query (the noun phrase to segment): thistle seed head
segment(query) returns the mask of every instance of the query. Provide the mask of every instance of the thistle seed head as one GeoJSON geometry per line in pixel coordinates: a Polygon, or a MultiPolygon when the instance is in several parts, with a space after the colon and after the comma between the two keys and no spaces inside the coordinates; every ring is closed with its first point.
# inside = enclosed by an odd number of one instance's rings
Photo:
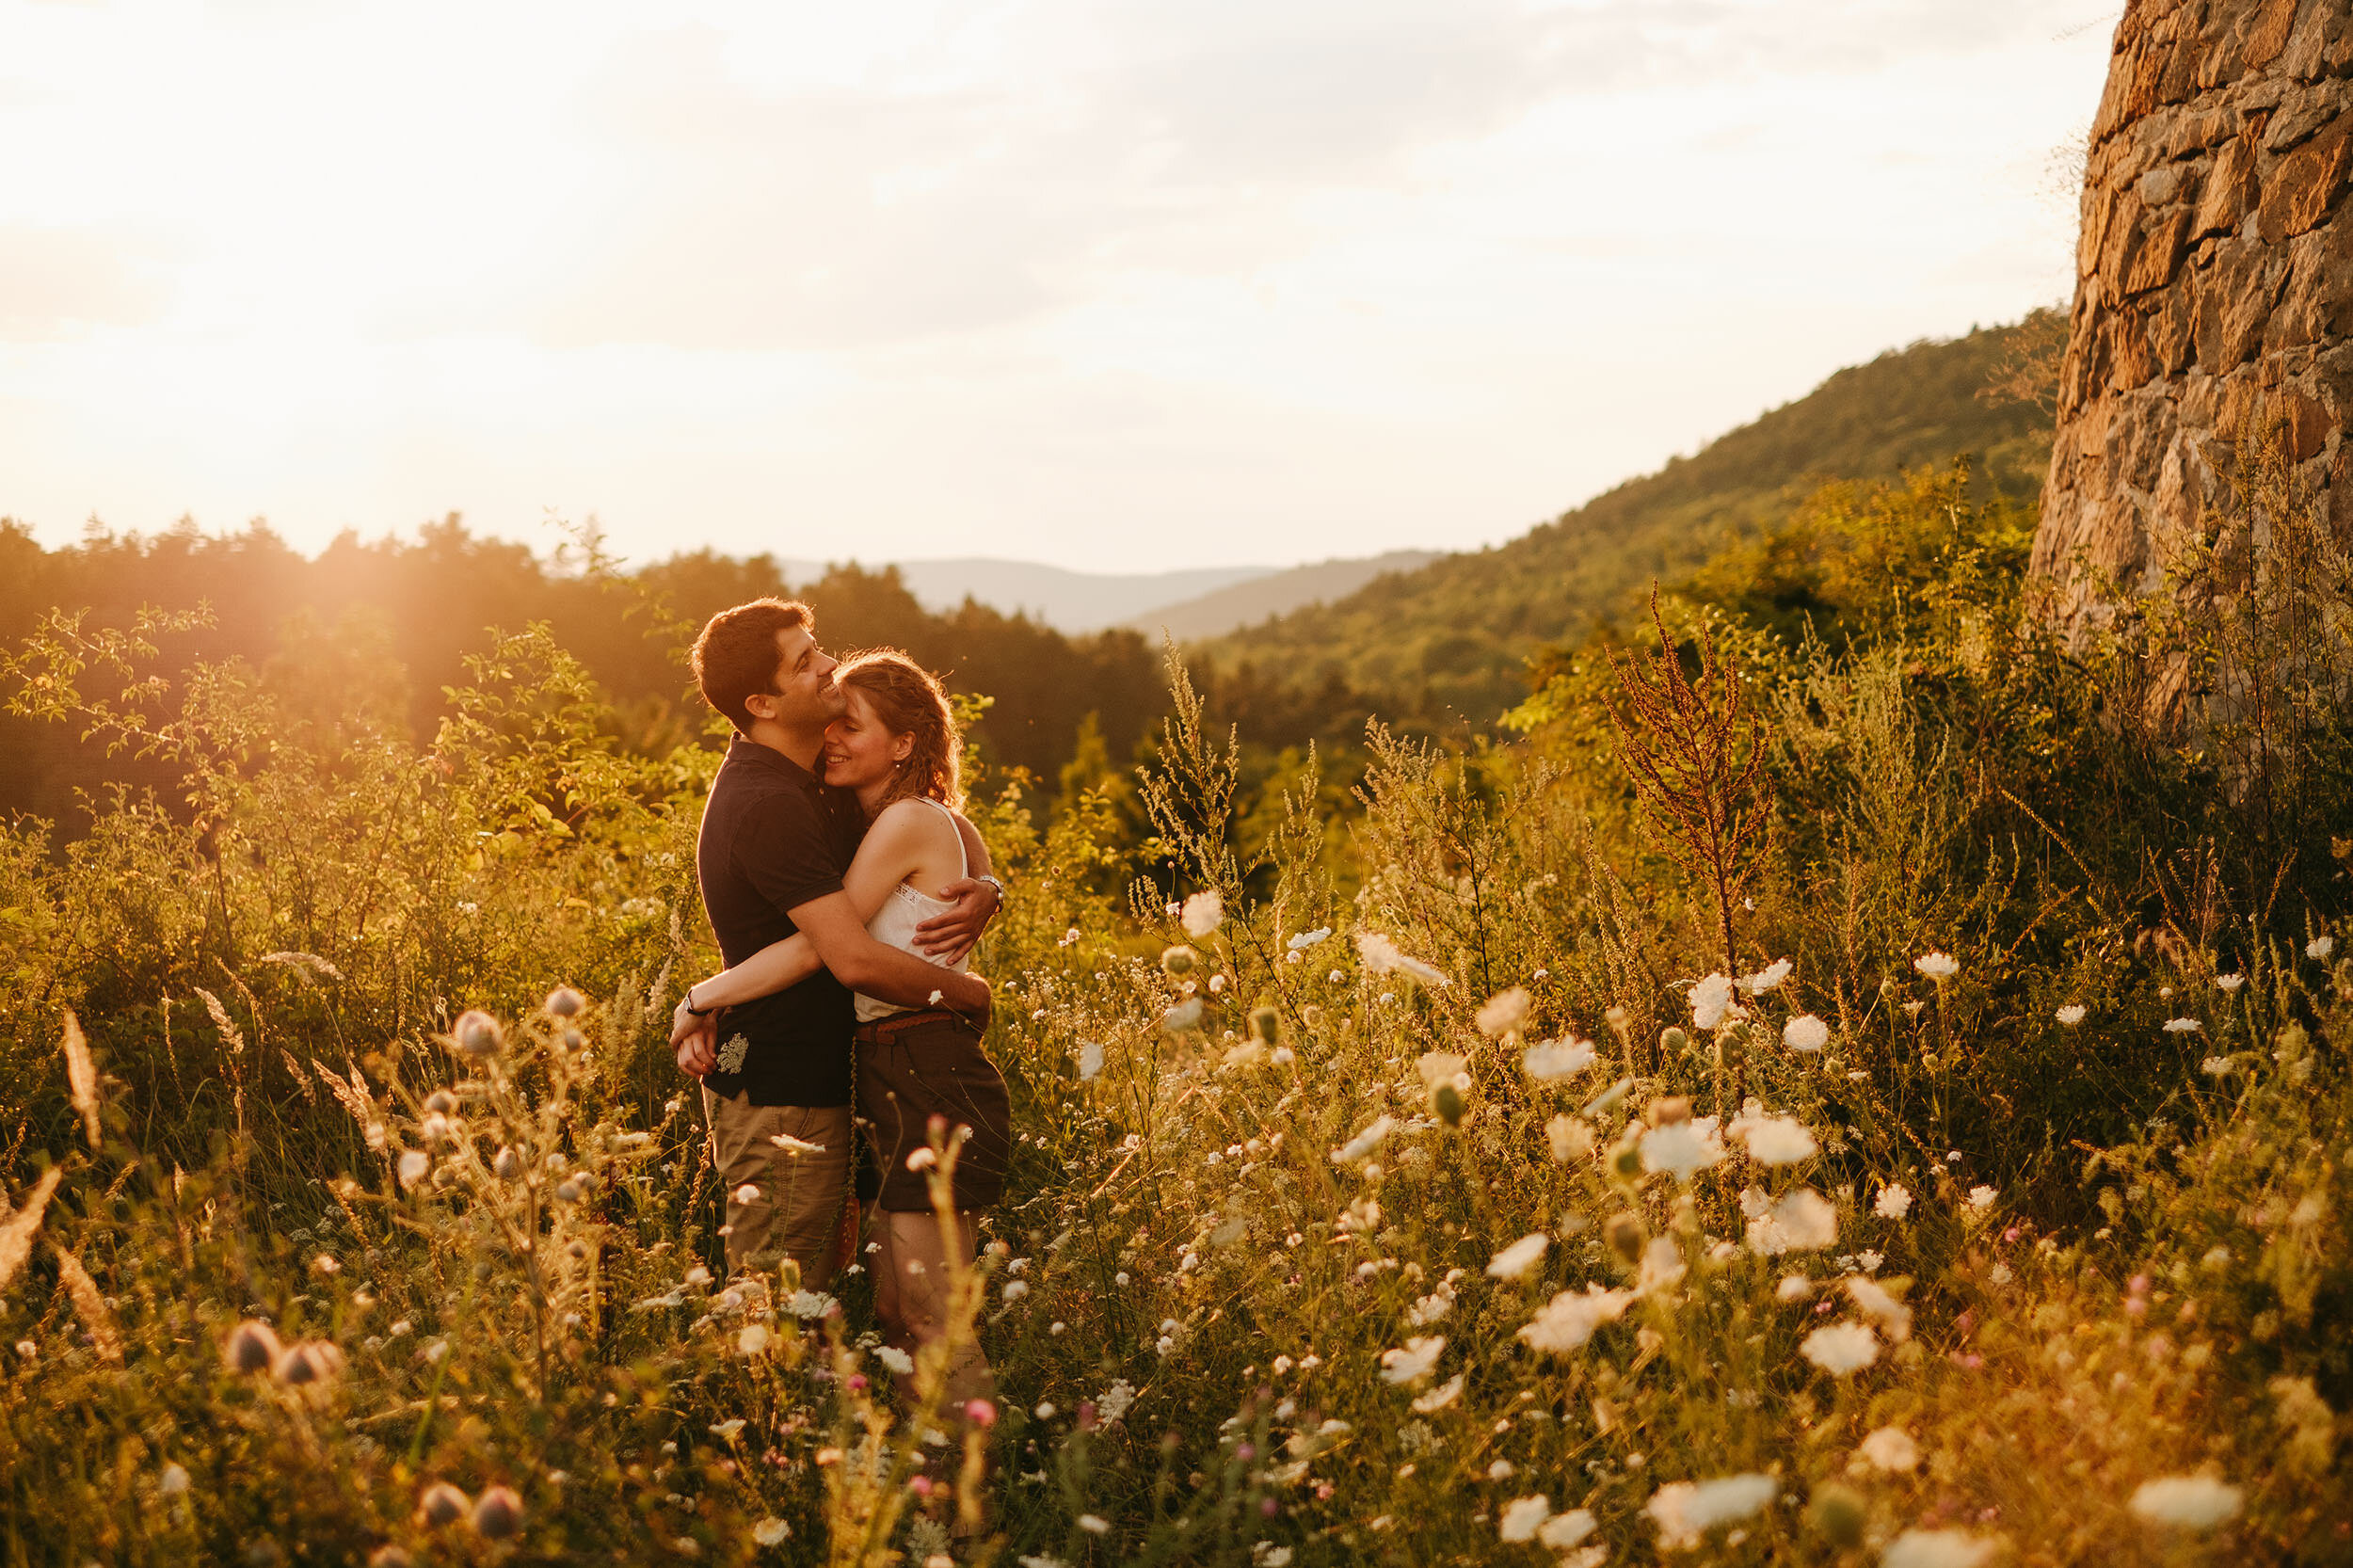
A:
{"type": "Polygon", "coordinates": [[[503,1031],[497,1020],[488,1014],[480,1010],[471,1010],[460,1016],[453,1027],[451,1038],[456,1048],[465,1054],[478,1058],[486,1058],[497,1053],[503,1047],[503,1031]]]}
{"type": "Polygon", "coordinates": [[[487,1539],[501,1540],[511,1538],[520,1531],[524,1512],[521,1500],[514,1491],[504,1486],[493,1486],[487,1489],[473,1504],[472,1524],[476,1532],[487,1539]]]}
{"type": "Polygon", "coordinates": [[[426,1488],[420,1496],[419,1513],[428,1525],[439,1526],[450,1524],[467,1515],[472,1502],[460,1489],[447,1482],[436,1482],[426,1488]]]}
{"type": "Polygon", "coordinates": [[[276,1363],[280,1352],[280,1340],[269,1324],[259,1320],[247,1320],[232,1330],[226,1342],[225,1356],[231,1367],[239,1373],[250,1374],[267,1370],[276,1363]]]}

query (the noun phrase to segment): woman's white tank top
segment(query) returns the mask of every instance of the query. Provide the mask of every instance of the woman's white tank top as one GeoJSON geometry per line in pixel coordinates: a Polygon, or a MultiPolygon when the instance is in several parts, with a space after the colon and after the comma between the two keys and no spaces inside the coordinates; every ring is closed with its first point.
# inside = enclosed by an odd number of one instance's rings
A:
{"type": "MultiPolygon", "coordinates": [[[[936,963],[936,959],[920,952],[915,944],[915,929],[920,922],[953,909],[953,904],[922,892],[904,881],[897,885],[868,923],[869,934],[884,944],[936,963]]],[[[911,1010],[859,993],[855,996],[856,1016],[862,1023],[911,1010]]],[[[956,834],[961,875],[969,874],[960,829],[956,834]]],[[[954,828],[954,815],[942,803],[917,796],[943,813],[954,828]]],[[[960,971],[968,967],[968,953],[952,968],[960,971]]]]}

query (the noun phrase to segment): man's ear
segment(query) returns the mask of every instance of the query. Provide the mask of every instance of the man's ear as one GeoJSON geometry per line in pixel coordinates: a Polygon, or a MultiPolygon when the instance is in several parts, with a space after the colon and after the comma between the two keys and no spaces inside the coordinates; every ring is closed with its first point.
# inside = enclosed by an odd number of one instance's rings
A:
{"type": "Polygon", "coordinates": [[[776,719],[779,698],[776,694],[756,693],[746,696],[744,706],[754,719],[772,721],[776,719]]]}

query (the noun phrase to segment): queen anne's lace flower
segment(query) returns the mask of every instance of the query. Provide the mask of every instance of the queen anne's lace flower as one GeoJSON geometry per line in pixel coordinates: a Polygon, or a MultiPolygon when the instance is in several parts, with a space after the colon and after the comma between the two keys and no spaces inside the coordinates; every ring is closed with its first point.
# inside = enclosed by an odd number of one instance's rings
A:
{"type": "Polygon", "coordinates": [[[1540,1080],[1551,1080],[1568,1077],[1593,1064],[1596,1059],[1596,1051],[1593,1043],[1571,1038],[1530,1045],[1523,1054],[1523,1067],[1529,1077],[1540,1080]]]}
{"type": "Polygon", "coordinates": [[[1449,977],[1433,967],[1405,954],[1390,937],[1375,933],[1358,932],[1355,941],[1361,962],[1369,972],[1378,975],[1402,973],[1425,985],[1442,987],[1450,984],[1449,977]]]}
{"type": "Polygon", "coordinates": [[[1939,983],[1951,978],[1958,973],[1959,964],[1951,955],[1941,951],[1933,951],[1913,960],[1914,969],[1925,977],[1939,983]]]}
{"type": "Polygon", "coordinates": [[[1823,1019],[1811,1013],[1791,1017],[1784,1026],[1783,1042],[1785,1048],[1795,1052],[1807,1053],[1818,1052],[1827,1045],[1830,1034],[1829,1027],[1823,1019]]]}
{"type": "Polygon", "coordinates": [[[1741,1015],[1735,999],[1735,987],[1731,979],[1721,973],[1712,973],[1693,985],[1689,998],[1695,1028],[1713,1032],[1741,1015]]]}
{"type": "Polygon", "coordinates": [[[1183,904],[1179,919],[1183,929],[1195,939],[1206,938],[1219,928],[1224,919],[1222,896],[1216,889],[1205,889],[1191,896],[1183,904]]]}
{"type": "Polygon", "coordinates": [[[1779,1483],[1769,1475],[1747,1473],[1697,1482],[1674,1482],[1659,1488],[1645,1507],[1659,1530],[1659,1546],[1666,1551],[1696,1548],[1705,1531],[1717,1526],[1753,1515],[1764,1507],[1779,1490],[1779,1483]]]}
{"type": "Polygon", "coordinates": [[[1679,1179],[1688,1181],[1695,1172],[1720,1162],[1725,1157],[1714,1117],[1680,1120],[1643,1132],[1640,1146],[1641,1164],[1647,1172],[1672,1172],[1679,1179]]]}
{"type": "Polygon", "coordinates": [[[1897,1536],[1881,1556],[1881,1568],[1978,1568],[1993,1555],[1999,1543],[1957,1529],[1911,1529],[1897,1536]]]}
{"type": "Polygon", "coordinates": [[[1845,1376],[1872,1365],[1879,1357],[1879,1340],[1866,1324],[1841,1322],[1816,1329],[1801,1342],[1800,1351],[1806,1360],[1835,1376],[1845,1376]]]}
{"type": "Polygon", "coordinates": [[[1544,1233],[1533,1233],[1523,1238],[1495,1254],[1485,1271],[1488,1276],[1502,1280],[1517,1279],[1531,1270],[1543,1256],[1548,1245],[1548,1239],[1544,1233]]]}
{"type": "Polygon", "coordinates": [[[1560,1353],[1577,1349],[1588,1343],[1598,1325],[1617,1320],[1637,1298],[1635,1291],[1607,1289],[1590,1283],[1583,1293],[1562,1290],[1527,1324],[1517,1331],[1517,1336],[1538,1352],[1560,1353]]]}
{"type": "Polygon", "coordinates": [[[1503,1508],[1498,1522],[1498,1535],[1505,1543],[1523,1543],[1532,1540],[1550,1516],[1549,1497],[1544,1495],[1533,1495],[1514,1499],[1503,1508]]]}
{"type": "Polygon", "coordinates": [[[2242,1509],[2242,1489],[2202,1475],[2159,1478],[2143,1483],[2136,1490],[2128,1506],[2137,1516],[2152,1523],[2196,1530],[2208,1529],[2235,1516],[2242,1509]]]}
{"type": "Polygon", "coordinates": [[[1899,1473],[1913,1471],[1920,1462],[1921,1455],[1916,1442],[1900,1428],[1889,1426],[1876,1429],[1858,1445],[1857,1454],[1869,1465],[1883,1472],[1899,1473]]]}
{"type": "Polygon", "coordinates": [[[1525,1025],[1532,1006],[1532,997],[1525,987],[1513,986],[1492,997],[1478,1009],[1474,1021],[1482,1033],[1492,1038],[1517,1032],[1525,1025]]]}
{"type": "Polygon", "coordinates": [[[1381,1355],[1382,1377],[1391,1384],[1411,1384],[1426,1379],[1433,1369],[1447,1344],[1445,1336],[1409,1337],[1404,1347],[1386,1350],[1381,1355]]]}
{"type": "Polygon", "coordinates": [[[1820,1250],[1830,1246],[1836,1240],[1836,1216],[1831,1205],[1811,1188],[1799,1188],[1784,1196],[1761,1215],[1751,1219],[1746,1234],[1747,1245],[1761,1255],[1772,1256],[1795,1251],[1820,1250]]]}

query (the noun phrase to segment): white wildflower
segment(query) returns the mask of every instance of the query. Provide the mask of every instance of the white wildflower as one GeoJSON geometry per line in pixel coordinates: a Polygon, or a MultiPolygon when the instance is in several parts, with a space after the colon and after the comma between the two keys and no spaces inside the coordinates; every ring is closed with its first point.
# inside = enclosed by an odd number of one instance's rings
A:
{"type": "Polygon", "coordinates": [[[1915,959],[1913,965],[1915,970],[1925,977],[1939,983],[1951,978],[1958,973],[1959,964],[1951,955],[1941,951],[1933,951],[1915,959]]]}
{"type": "Polygon", "coordinates": [[[1395,1126],[1394,1119],[1385,1114],[1360,1131],[1342,1148],[1332,1151],[1330,1158],[1333,1163],[1347,1163],[1368,1157],[1385,1141],[1395,1126]]]}
{"type": "Polygon", "coordinates": [[[1181,926],[1189,936],[1196,939],[1205,938],[1217,930],[1223,921],[1225,912],[1221,895],[1216,889],[1206,889],[1191,895],[1182,905],[1179,918],[1181,926]]]}
{"type": "Polygon", "coordinates": [[[1911,1529],[1899,1534],[1881,1557],[1881,1568],[1977,1568],[1991,1558],[1999,1546],[1997,1542],[1957,1529],[1911,1529]]]}
{"type": "Polygon", "coordinates": [[[1735,1122],[1730,1130],[1744,1135],[1750,1158],[1765,1165],[1781,1165],[1807,1160],[1818,1153],[1818,1146],[1809,1130],[1792,1116],[1747,1118],[1735,1122]]]}
{"type": "Polygon", "coordinates": [[[1562,1290],[1516,1334],[1535,1351],[1561,1353],[1584,1346],[1602,1323],[1616,1320],[1638,1297],[1632,1290],[1613,1290],[1589,1284],[1583,1293],[1562,1290]]]}
{"type": "Polygon", "coordinates": [[[763,1352],[768,1347],[771,1337],[770,1330],[763,1324],[755,1322],[744,1326],[738,1335],[738,1346],[740,1352],[747,1356],[755,1356],[763,1352]]]}
{"type": "Polygon", "coordinates": [[[1836,1238],[1836,1216],[1831,1205],[1810,1187],[1798,1188],[1785,1195],[1764,1214],[1752,1220],[1746,1233],[1747,1244],[1758,1254],[1771,1256],[1796,1251],[1820,1250],[1833,1244],[1836,1238]]]}
{"type": "Polygon", "coordinates": [[[1972,1187],[1966,1200],[1971,1209],[1980,1215],[1991,1209],[1998,1195],[1995,1189],[1987,1185],[1979,1184],[1972,1187]]]}
{"type": "Polygon", "coordinates": [[[1481,1032],[1493,1039],[1520,1031],[1529,1017],[1532,1005],[1532,996],[1524,986],[1513,986],[1493,996],[1478,1009],[1474,1021],[1481,1032]]]}
{"type": "Polygon", "coordinates": [[[2080,1024],[2087,1015],[2087,1008],[2081,1004],[2070,1003],[2057,1009],[2054,1016],[2057,1020],[2063,1025],[2071,1028],[2080,1024]]]}
{"type": "Polygon", "coordinates": [[[2159,1478],[2143,1483],[2135,1492],[2128,1506],[2136,1515],[2150,1523],[2195,1530],[2208,1529],[2239,1514],[2242,1504],[2242,1489],[2201,1475],[2159,1478]]]}
{"type": "Polygon", "coordinates": [[[1286,946],[1290,952],[1300,952],[1317,945],[1330,936],[1331,929],[1327,927],[1321,927],[1292,935],[1286,946]]]}
{"type": "Polygon", "coordinates": [[[788,1522],[778,1517],[770,1514],[757,1522],[752,1528],[751,1534],[756,1544],[764,1546],[780,1544],[791,1533],[788,1522]]]}
{"type": "Polygon", "coordinates": [[[1433,967],[1405,954],[1391,938],[1380,934],[1358,932],[1355,941],[1361,962],[1369,972],[1377,975],[1401,973],[1426,985],[1442,987],[1450,984],[1449,977],[1433,967]]]}
{"type": "Polygon", "coordinates": [[[1080,1081],[1090,1081],[1101,1072],[1105,1063],[1105,1048],[1099,1042],[1087,1041],[1080,1043],[1078,1053],[1077,1065],[1080,1081]]]}
{"type": "Polygon", "coordinates": [[[1827,1045],[1830,1033],[1829,1027],[1823,1019],[1811,1013],[1791,1017],[1783,1028],[1783,1042],[1785,1048],[1795,1052],[1809,1053],[1818,1052],[1827,1045]]]}
{"type": "Polygon", "coordinates": [[[2214,1055],[2205,1058],[2201,1064],[2201,1071],[2208,1076],[2218,1078],[2228,1076],[2233,1069],[2234,1064],[2231,1056],[2214,1055]]]}
{"type": "Polygon", "coordinates": [[[1801,1342],[1800,1352],[1805,1359],[1835,1376],[1843,1377],[1875,1363],[1879,1355],[1879,1342],[1868,1325],[1851,1322],[1842,1322],[1817,1328],[1801,1342]]]}
{"type": "Polygon", "coordinates": [[[875,1356],[888,1370],[898,1376],[908,1376],[914,1372],[914,1360],[904,1350],[887,1345],[876,1348],[875,1356]]]}
{"type": "Polygon", "coordinates": [[[1570,1037],[1541,1043],[1527,1048],[1523,1054],[1523,1067],[1529,1077],[1540,1080],[1553,1080],[1566,1077],[1581,1071],[1596,1061],[1596,1051],[1593,1043],[1570,1037]]]}
{"type": "Polygon", "coordinates": [[[2216,984],[2226,993],[2235,993],[2242,985],[2245,978],[2243,973],[2219,974],[2216,978],[2216,984]]]}
{"type": "Polygon", "coordinates": [[[1546,1124],[1545,1130],[1550,1152],[1556,1162],[1564,1163],[1591,1153],[1595,1142],[1593,1127],[1580,1119],[1563,1113],[1553,1116],[1546,1124]]]}
{"type": "Polygon", "coordinates": [[[1162,1029],[1172,1034],[1182,1034],[1197,1029],[1200,1025],[1204,1010],[1203,999],[1193,997],[1171,1007],[1164,1014],[1161,1020],[1162,1029]]]}
{"type": "Polygon", "coordinates": [[[1466,1384],[1466,1374],[1459,1373],[1439,1386],[1414,1399],[1411,1406],[1417,1415],[1433,1414],[1449,1406],[1460,1397],[1466,1384]]]}
{"type": "Polygon", "coordinates": [[[1428,1377],[1433,1369],[1448,1342],[1444,1336],[1409,1337],[1404,1347],[1386,1350],[1381,1354],[1382,1377],[1392,1385],[1416,1384],[1428,1377]]]}
{"type": "Polygon", "coordinates": [[[1850,1276],[1845,1283],[1847,1293],[1859,1311],[1875,1321],[1891,1342],[1901,1343],[1910,1337],[1913,1313],[1886,1288],[1867,1278],[1850,1276]]]}
{"type": "Polygon", "coordinates": [[[1908,1189],[1897,1183],[1881,1187],[1875,1202],[1874,1212],[1880,1218],[1900,1222],[1907,1214],[1913,1200],[1908,1189]]]}
{"type": "Polygon", "coordinates": [[[1597,1520],[1589,1510],[1579,1508],[1570,1510],[1554,1516],[1537,1530],[1537,1538],[1541,1544],[1552,1550],[1564,1551],[1577,1545],[1597,1528],[1597,1520]]]}
{"type": "Polygon", "coordinates": [[[1675,1482],[1660,1487],[1645,1507],[1659,1529],[1659,1546],[1666,1551],[1697,1547],[1704,1532],[1717,1526],[1753,1515],[1779,1492],[1779,1482],[1768,1475],[1747,1473],[1698,1482],[1675,1482]]]}
{"type": "Polygon", "coordinates": [[[1735,1000],[1735,988],[1732,981],[1721,972],[1711,973],[1693,986],[1689,998],[1695,1027],[1707,1031],[1717,1031],[1725,1023],[1743,1016],[1735,1000]]]}
{"type": "Polygon", "coordinates": [[[2315,960],[2325,960],[2333,953],[2334,942],[2332,936],[2324,935],[2313,938],[2306,944],[2305,952],[2307,957],[2315,960]]]}
{"type": "Polygon", "coordinates": [[[1793,1272],[1783,1277],[1776,1287],[1776,1298],[1785,1303],[1793,1303],[1809,1299],[1814,1293],[1814,1282],[1803,1273],[1793,1272]]]}
{"type": "Polygon", "coordinates": [[[1859,1455],[1869,1466],[1887,1473],[1901,1473],[1913,1471],[1920,1464],[1921,1454],[1917,1444],[1908,1432],[1897,1427],[1889,1426],[1877,1429],[1865,1437],[1856,1449],[1859,1455]]]}
{"type": "Polygon", "coordinates": [[[2201,1021],[2187,1017],[2176,1017],[2168,1020],[2162,1027],[2165,1032],[2181,1033],[2200,1032],[2202,1028],[2201,1021]]]}
{"type": "Polygon", "coordinates": [[[1503,1508],[1498,1522],[1498,1535],[1504,1543],[1524,1543],[1534,1539],[1538,1531],[1548,1520],[1551,1513],[1549,1496],[1540,1494],[1516,1498],[1503,1508]]]}
{"type": "Polygon", "coordinates": [[[1111,1528],[1109,1522],[1100,1516],[1091,1513],[1083,1513],[1079,1515],[1076,1521],[1080,1528],[1091,1534],[1101,1535],[1107,1534],[1111,1528]]]}
{"type": "Polygon", "coordinates": [[[1638,1290],[1645,1296],[1670,1290],[1685,1277],[1689,1270],[1681,1249],[1672,1237],[1661,1236],[1653,1239],[1643,1252],[1640,1261],[1638,1290]]]}
{"type": "Polygon", "coordinates": [[[400,1156],[396,1170],[399,1184],[405,1189],[412,1188],[424,1178],[430,1167],[430,1158],[420,1150],[407,1150],[400,1156]]]}
{"type": "Polygon", "coordinates": [[[1548,1239],[1544,1233],[1532,1233],[1511,1244],[1494,1255],[1485,1271],[1490,1277],[1504,1280],[1514,1280],[1523,1276],[1540,1261],[1548,1247],[1548,1239]]]}
{"type": "Polygon", "coordinates": [[[1776,961],[1759,972],[1745,977],[1738,982],[1739,989],[1751,995],[1760,995],[1778,987],[1794,969],[1790,959],[1784,958],[1776,961]]]}
{"type": "Polygon", "coordinates": [[[1668,1171],[1686,1182],[1696,1171],[1717,1164],[1725,1156],[1714,1117],[1680,1120],[1645,1131],[1639,1147],[1643,1167],[1648,1172],[1668,1171]]]}

